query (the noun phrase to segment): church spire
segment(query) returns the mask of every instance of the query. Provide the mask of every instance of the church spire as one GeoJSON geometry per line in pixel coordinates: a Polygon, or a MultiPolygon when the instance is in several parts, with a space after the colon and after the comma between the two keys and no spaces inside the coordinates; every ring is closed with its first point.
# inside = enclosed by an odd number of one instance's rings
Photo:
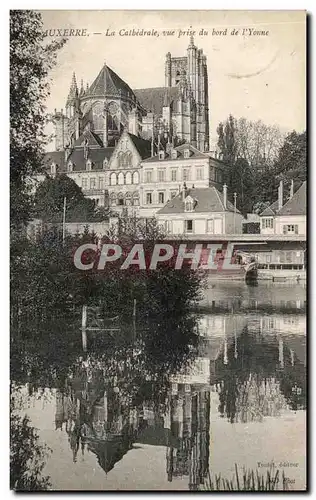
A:
{"type": "Polygon", "coordinates": [[[84,88],[83,79],[81,79],[80,94],[79,92],[80,98],[84,93],[84,88]]]}
{"type": "Polygon", "coordinates": [[[73,72],[72,81],[72,82],[71,86],[74,92],[74,93],[78,92],[78,89],[76,79],[75,72],[73,72]]]}
{"type": "Polygon", "coordinates": [[[68,96],[68,100],[70,100],[76,98],[78,95],[78,89],[76,80],[75,71],[72,76],[72,79],[68,96]]]}

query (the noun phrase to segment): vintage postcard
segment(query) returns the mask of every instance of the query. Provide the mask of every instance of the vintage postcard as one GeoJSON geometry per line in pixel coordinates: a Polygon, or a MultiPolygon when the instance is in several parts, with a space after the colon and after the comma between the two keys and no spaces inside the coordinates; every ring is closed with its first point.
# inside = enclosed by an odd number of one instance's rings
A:
{"type": "Polygon", "coordinates": [[[307,368],[306,343],[307,217],[306,118],[306,11],[179,11],[11,10],[10,19],[11,348],[10,395],[11,432],[10,487],[17,491],[246,491],[307,490],[306,443],[307,368]]]}

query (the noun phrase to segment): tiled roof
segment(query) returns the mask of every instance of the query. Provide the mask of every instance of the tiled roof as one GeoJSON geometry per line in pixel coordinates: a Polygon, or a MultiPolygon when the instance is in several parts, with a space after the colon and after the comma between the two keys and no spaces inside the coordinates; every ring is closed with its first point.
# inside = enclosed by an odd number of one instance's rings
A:
{"type": "Polygon", "coordinates": [[[294,194],[290,200],[288,200],[277,214],[277,216],[284,215],[306,215],[306,188],[307,184],[306,180],[301,186],[294,194]]]}
{"type": "Polygon", "coordinates": [[[83,133],[76,141],[74,144],[74,147],[82,147],[82,143],[87,139],[88,141],[88,145],[93,147],[94,146],[103,147],[103,143],[100,137],[92,131],[91,130],[87,130],[83,132],[83,133]]]}
{"type": "Polygon", "coordinates": [[[85,97],[94,95],[96,96],[113,95],[117,95],[121,92],[125,96],[129,95],[131,97],[133,96],[133,92],[126,82],[125,82],[110,68],[105,64],[96,78],[85,94],[85,97]]]}
{"type": "MultiPolygon", "coordinates": [[[[65,151],[55,151],[44,154],[44,166],[48,172],[53,162],[58,166],[57,172],[67,172],[67,165],[70,160],[73,164],[73,172],[86,170],[86,163],[89,158],[92,163],[92,171],[104,170],[103,164],[105,157],[108,161],[110,159],[115,148],[113,147],[104,148],[99,146],[98,138],[102,145],[102,141],[91,131],[87,131],[76,141],[75,146],[67,160],[65,163],[65,151]],[[84,157],[84,148],[81,144],[87,136],[89,140],[89,146],[88,157],[86,160],[84,157]]],[[[151,153],[151,142],[129,133],[127,133],[137,150],[141,158],[144,159],[149,157],[151,153]]]]}
{"type": "MultiPolygon", "coordinates": [[[[208,188],[195,188],[187,189],[186,196],[189,196],[196,200],[196,204],[193,213],[218,212],[224,212],[224,211],[234,212],[234,205],[227,199],[227,207],[225,211],[223,193],[222,195],[215,187],[210,187],[208,188]]],[[[180,213],[184,213],[184,202],[182,199],[182,193],[179,193],[176,197],[171,200],[169,200],[165,206],[157,212],[158,215],[163,214],[180,213]]],[[[238,209],[235,213],[240,213],[238,209]]]]}
{"type": "Polygon", "coordinates": [[[278,200],[277,200],[260,214],[260,217],[264,216],[295,215],[306,215],[306,180],[294,194],[293,197],[286,202],[280,210],[278,210],[278,200]]]}
{"type": "MultiPolygon", "coordinates": [[[[52,163],[58,164],[57,172],[67,172],[67,163],[71,160],[73,164],[73,172],[86,170],[86,163],[87,161],[84,157],[84,147],[78,147],[73,149],[65,164],[65,151],[58,151],[46,153],[44,157],[44,166],[47,167],[46,170],[49,171],[52,163]]],[[[113,152],[114,148],[100,148],[96,149],[89,149],[88,159],[90,159],[92,163],[92,166],[91,170],[94,171],[103,170],[103,162],[105,158],[109,160],[113,152]]]]}
{"type": "Polygon", "coordinates": [[[174,100],[178,93],[178,87],[173,87],[169,88],[165,87],[159,87],[155,88],[135,89],[133,91],[136,97],[139,102],[148,112],[152,112],[156,115],[161,115],[163,106],[166,98],[170,104],[174,100]],[[166,93],[168,94],[166,97],[166,93]]]}
{"type": "MultiPolygon", "coordinates": [[[[189,158],[184,158],[184,151],[189,150],[190,154],[189,159],[193,159],[206,158],[209,156],[202,152],[201,152],[190,144],[184,144],[173,148],[178,152],[177,159],[186,160],[189,158]]],[[[148,162],[159,162],[168,161],[172,160],[172,154],[165,153],[165,157],[163,160],[159,159],[159,155],[156,155],[144,161],[147,163],[148,162]]]]}
{"type": "Polygon", "coordinates": [[[130,133],[128,133],[128,134],[137,150],[139,153],[142,159],[145,159],[151,156],[151,141],[146,140],[135,135],[130,133]]]}
{"type": "Polygon", "coordinates": [[[275,202],[270,205],[270,206],[265,209],[264,210],[260,215],[261,217],[264,216],[274,216],[278,210],[278,200],[275,201],[275,202]]]}

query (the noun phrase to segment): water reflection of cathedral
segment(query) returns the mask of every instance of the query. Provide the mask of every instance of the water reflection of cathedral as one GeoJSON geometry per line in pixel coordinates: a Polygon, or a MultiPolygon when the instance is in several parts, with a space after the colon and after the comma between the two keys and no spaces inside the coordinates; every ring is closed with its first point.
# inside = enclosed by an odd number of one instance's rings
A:
{"type": "Polygon", "coordinates": [[[136,443],[166,447],[166,478],[170,481],[181,477],[186,479],[191,490],[196,490],[203,483],[209,466],[211,416],[210,418],[210,403],[216,401],[217,413],[231,422],[242,422],[261,421],[267,417],[279,417],[284,410],[306,409],[306,348],[302,322],[305,315],[289,315],[280,321],[277,315],[269,316],[221,315],[203,315],[198,329],[201,337],[200,353],[190,368],[171,377],[164,408],[158,407],[141,387],[144,382],[140,381],[139,393],[144,395],[135,403],[127,392],[122,391],[117,379],[105,381],[102,371],[82,366],[68,381],[64,393],[56,393],[56,429],[66,430],[75,462],[79,453],[92,452],[105,472],[109,472],[136,443]],[[290,316],[293,320],[287,329],[286,319],[290,316]]]}
{"type": "Polygon", "coordinates": [[[170,399],[169,412],[165,419],[165,426],[170,430],[167,449],[167,469],[168,481],[172,481],[176,477],[188,476],[190,490],[197,490],[199,485],[203,484],[208,471],[209,465],[210,425],[210,389],[201,387],[179,384],[174,384],[173,391],[170,399]]]}
{"type": "Polygon", "coordinates": [[[132,447],[135,442],[162,446],[166,446],[166,473],[169,482],[178,477],[188,477],[190,489],[197,489],[204,479],[208,470],[209,456],[210,409],[210,388],[197,384],[188,384],[172,383],[167,398],[167,404],[164,411],[157,411],[152,401],[146,401],[137,408],[129,407],[115,390],[107,390],[101,397],[96,398],[95,391],[89,392],[87,387],[80,396],[77,390],[70,388],[64,393],[58,392],[56,396],[56,410],[55,419],[56,429],[62,429],[67,432],[69,442],[73,455],[73,460],[77,461],[78,452],[84,455],[86,451],[94,453],[97,457],[99,464],[105,472],[109,472],[114,466],[132,447]]]}

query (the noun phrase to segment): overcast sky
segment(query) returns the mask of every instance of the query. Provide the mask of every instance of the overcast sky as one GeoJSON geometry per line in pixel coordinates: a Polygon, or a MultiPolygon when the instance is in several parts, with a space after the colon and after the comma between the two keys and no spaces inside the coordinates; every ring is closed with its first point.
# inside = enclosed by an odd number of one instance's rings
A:
{"type": "Polygon", "coordinates": [[[294,129],[300,131],[305,129],[306,114],[305,110],[306,60],[305,11],[119,11],[42,11],[45,29],[62,28],[86,29],[90,36],[70,38],[59,54],[58,63],[52,74],[51,95],[47,103],[49,111],[64,108],[73,71],[75,71],[79,85],[81,79],[91,84],[105,62],[132,88],[140,88],[164,86],[164,71],[165,55],[169,50],[173,56],[185,56],[189,40],[189,35],[168,37],[162,36],[162,29],[186,30],[191,28],[198,33],[202,28],[208,31],[208,36],[195,35],[195,44],[202,49],[207,57],[209,84],[209,98],[211,142],[216,141],[216,128],[219,122],[226,119],[229,113],[252,120],[260,119],[268,124],[277,124],[285,131],[294,129]],[[160,37],[144,37],[118,36],[118,30],[134,28],[155,29],[160,32],[160,37]],[[242,35],[243,28],[268,31],[269,35],[242,35]],[[108,29],[116,32],[116,36],[93,35],[93,32],[104,32],[108,29]],[[212,35],[213,28],[218,31],[227,29],[227,35],[212,35]],[[239,35],[230,35],[232,28],[239,29],[239,35]]]}

